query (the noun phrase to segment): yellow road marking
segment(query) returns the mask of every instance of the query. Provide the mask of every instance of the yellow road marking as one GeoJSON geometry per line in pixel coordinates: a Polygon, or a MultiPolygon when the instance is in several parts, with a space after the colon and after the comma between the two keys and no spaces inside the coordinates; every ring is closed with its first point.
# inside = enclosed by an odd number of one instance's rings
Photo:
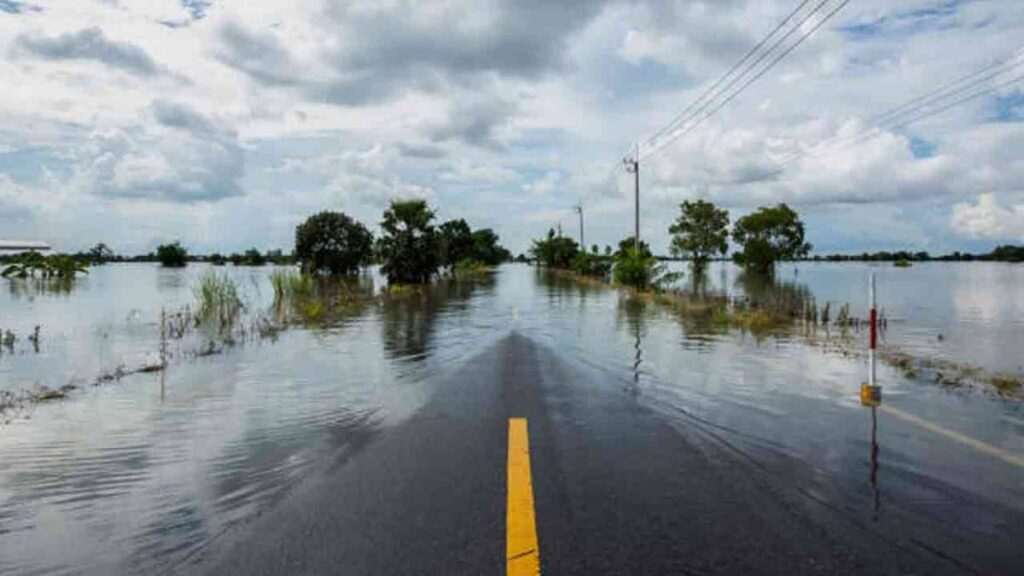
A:
{"type": "Polygon", "coordinates": [[[507,576],[534,576],[540,574],[540,566],[531,475],[527,422],[526,418],[510,418],[509,425],[507,495],[507,576]]]}
{"type": "Polygon", "coordinates": [[[883,404],[878,409],[890,415],[940,435],[974,449],[985,454],[995,457],[1015,466],[1024,468],[1024,457],[944,427],[887,405],[883,404]]]}

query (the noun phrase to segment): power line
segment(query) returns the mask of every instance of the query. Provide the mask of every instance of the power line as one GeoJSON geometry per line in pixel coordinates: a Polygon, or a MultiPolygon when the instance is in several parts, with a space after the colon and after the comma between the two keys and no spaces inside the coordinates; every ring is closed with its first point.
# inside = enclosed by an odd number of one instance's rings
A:
{"type": "Polygon", "coordinates": [[[645,141],[640,147],[645,147],[652,144],[660,137],[686,118],[693,110],[699,104],[713,92],[728,78],[744,64],[755,54],[780,30],[800,11],[812,0],[804,0],[781,21],[724,74],[720,77],[696,99],[665,126],[645,141]]]}
{"type": "MultiPolygon", "coordinates": [[[[795,154],[778,163],[778,167],[755,177],[739,180],[704,182],[713,185],[751,184],[767,180],[785,172],[788,166],[794,162],[805,157],[820,156],[848,146],[855,145],[877,136],[877,130],[885,126],[873,126],[855,135],[840,139],[831,139],[817,145],[809,151],[795,154]],[[813,150],[819,150],[824,147],[828,148],[816,154],[813,150]]],[[[961,105],[1020,82],[1024,81],[1024,73],[1003,82],[979,90],[935,108],[920,107],[911,114],[894,123],[888,124],[889,129],[899,128],[939,114],[961,105]]],[[[981,83],[975,83],[972,87],[977,87],[981,83]]]]}
{"type": "MultiPolygon", "coordinates": [[[[665,140],[656,147],[645,152],[643,158],[648,157],[673,141],[691,132],[705,120],[715,114],[734,99],[747,88],[762,77],[779,62],[790,54],[805,41],[810,37],[838,12],[850,2],[850,0],[844,0],[822,18],[807,32],[801,35],[796,41],[770,61],[767,65],[747,80],[734,91],[723,101],[705,113],[689,126],[680,132],[676,132],[671,138],[665,140]]],[[[829,0],[826,0],[820,4],[798,24],[794,28],[798,28],[829,0]]]]}
{"type": "Polygon", "coordinates": [[[794,161],[814,153],[813,149],[830,148],[837,148],[861,142],[873,136],[872,130],[879,128],[895,129],[941,113],[952,108],[1019,81],[1020,77],[1016,77],[978,92],[971,91],[1000,76],[1005,75],[1024,63],[1017,55],[998,64],[972,73],[944,86],[937,90],[924,94],[888,111],[873,117],[869,127],[857,134],[845,137],[828,139],[814,146],[812,150],[794,153],[777,163],[783,166],[790,164],[794,161]],[[949,100],[967,92],[972,92],[965,97],[954,100],[949,100]],[[997,68],[1001,68],[998,72],[978,77],[997,68]]]}
{"type": "Polygon", "coordinates": [[[785,48],[769,61],[767,65],[755,72],[765,59],[772,55],[772,53],[802,27],[831,0],[822,0],[806,14],[789,30],[779,38],[741,73],[730,80],[722,90],[713,99],[706,101],[694,110],[685,121],[671,128],[667,135],[660,136],[660,140],[651,143],[641,157],[645,158],[667,146],[676,139],[690,132],[704,121],[716,114],[744,90],[760,79],[785,57],[789,55],[815,33],[831,18],[851,1],[844,0],[832,10],[819,19],[817,23],[807,32],[800,35],[795,42],[785,48]],[[714,100],[728,93],[724,99],[716,104],[714,100]],[[740,86],[728,94],[729,90],[741,81],[740,86]],[[755,74],[744,81],[744,77],[753,73],[755,74]]]}

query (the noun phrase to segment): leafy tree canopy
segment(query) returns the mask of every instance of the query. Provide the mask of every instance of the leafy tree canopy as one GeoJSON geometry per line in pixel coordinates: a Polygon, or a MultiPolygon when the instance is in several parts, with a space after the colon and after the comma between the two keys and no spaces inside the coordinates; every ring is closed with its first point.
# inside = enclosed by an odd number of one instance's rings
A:
{"type": "Polygon", "coordinates": [[[689,256],[695,269],[701,269],[710,258],[717,254],[725,255],[728,249],[729,226],[729,215],[727,210],[718,208],[712,203],[702,200],[684,201],[680,206],[681,214],[668,230],[673,235],[669,251],[676,257],[689,256]]]}
{"type": "Polygon", "coordinates": [[[742,249],[733,256],[735,261],[749,269],[764,272],[772,271],[776,261],[799,258],[807,255],[812,248],[810,244],[806,243],[804,226],[797,213],[783,202],[774,207],[761,207],[755,212],[739,219],[735,224],[733,231],[733,239],[742,249]]]}
{"type": "Polygon", "coordinates": [[[440,264],[440,240],[438,232],[432,223],[436,214],[430,209],[425,201],[418,200],[394,201],[385,212],[381,224],[383,234],[378,243],[378,252],[382,262],[382,272],[387,275],[389,282],[403,284],[420,284],[428,282],[437,271],[440,264]]]}
{"type": "Polygon", "coordinates": [[[579,250],[576,240],[556,234],[554,229],[550,229],[545,239],[534,240],[530,252],[539,264],[552,268],[568,269],[579,250]]]}
{"type": "Polygon", "coordinates": [[[323,211],[310,217],[296,228],[295,256],[305,272],[321,274],[342,275],[357,273],[361,266],[369,263],[372,255],[373,241],[372,234],[361,224],[342,212],[323,211]]]}
{"type": "Polygon", "coordinates": [[[156,252],[156,257],[163,267],[183,267],[187,265],[187,259],[188,255],[187,250],[177,241],[170,244],[166,244],[158,246],[156,252]]]}
{"type": "Polygon", "coordinates": [[[472,259],[481,262],[490,266],[496,266],[502,263],[510,260],[512,256],[510,252],[499,244],[500,237],[490,228],[484,228],[472,232],[473,250],[472,259]]]}
{"type": "MultiPolygon", "coordinates": [[[[629,236],[618,243],[615,255],[617,258],[624,255],[631,254],[635,251],[636,245],[634,236],[629,236]]],[[[639,249],[640,255],[647,257],[651,257],[653,254],[647,242],[641,240],[639,244],[639,249]]]]}

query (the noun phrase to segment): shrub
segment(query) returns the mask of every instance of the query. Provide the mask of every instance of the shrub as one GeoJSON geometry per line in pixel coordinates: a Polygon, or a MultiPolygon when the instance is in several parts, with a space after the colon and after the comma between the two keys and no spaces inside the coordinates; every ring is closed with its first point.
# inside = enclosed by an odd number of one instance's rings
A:
{"type": "Polygon", "coordinates": [[[187,265],[187,250],[177,241],[170,244],[166,244],[158,246],[156,252],[156,257],[163,267],[183,267],[187,265]]]}
{"type": "Polygon", "coordinates": [[[545,239],[539,240],[534,240],[531,249],[531,253],[538,263],[550,268],[569,269],[579,250],[577,242],[573,239],[556,234],[554,229],[550,229],[545,239]]]}
{"type": "Polygon", "coordinates": [[[642,250],[625,250],[618,253],[615,258],[615,265],[613,271],[615,283],[641,290],[645,290],[655,285],[656,278],[660,270],[658,264],[657,259],[642,250]]]}

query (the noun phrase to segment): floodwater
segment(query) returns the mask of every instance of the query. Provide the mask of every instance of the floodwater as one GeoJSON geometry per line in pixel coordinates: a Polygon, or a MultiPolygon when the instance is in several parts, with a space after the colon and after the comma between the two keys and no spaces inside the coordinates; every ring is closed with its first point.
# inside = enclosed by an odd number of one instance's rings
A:
{"type": "MultiPolygon", "coordinates": [[[[95,267],[68,292],[42,291],[20,283],[0,283],[0,328],[19,335],[13,350],[0,351],[0,391],[78,385],[68,398],[7,412],[0,423],[0,574],[152,572],[188,565],[208,545],[277,502],[308,473],[357,451],[428,402],[438,378],[513,331],[534,339],[605,381],[621,381],[623,392],[679,426],[701,428],[769,470],[783,471],[800,489],[857,521],[919,525],[923,517],[934,523],[966,524],[978,539],[996,542],[1007,535],[1002,511],[1024,512],[1024,415],[1021,402],[968,388],[948,388],[880,365],[883,409],[862,408],[856,393],[867,372],[864,360],[809,341],[798,333],[764,337],[696,325],[658,305],[629,300],[614,291],[551,278],[525,265],[506,265],[487,280],[437,286],[425,302],[415,299],[379,304],[327,327],[287,329],[271,339],[254,339],[210,356],[179,353],[164,373],[135,374],[94,387],[98,375],[145,365],[158,358],[161,311],[193,305],[192,287],[206,266],[170,270],[137,263],[95,267]],[[39,325],[38,345],[26,339],[39,325]]],[[[909,269],[848,264],[784,265],[776,277],[782,288],[812,295],[818,303],[850,304],[853,314],[864,317],[868,273],[877,273],[879,302],[890,319],[885,345],[1003,372],[1024,373],[1024,267],[989,263],[926,263],[909,269]]],[[[271,305],[270,268],[222,268],[237,279],[250,313],[271,305]]],[[[732,265],[716,264],[709,272],[711,286],[740,295],[752,287],[732,265]]]]}

